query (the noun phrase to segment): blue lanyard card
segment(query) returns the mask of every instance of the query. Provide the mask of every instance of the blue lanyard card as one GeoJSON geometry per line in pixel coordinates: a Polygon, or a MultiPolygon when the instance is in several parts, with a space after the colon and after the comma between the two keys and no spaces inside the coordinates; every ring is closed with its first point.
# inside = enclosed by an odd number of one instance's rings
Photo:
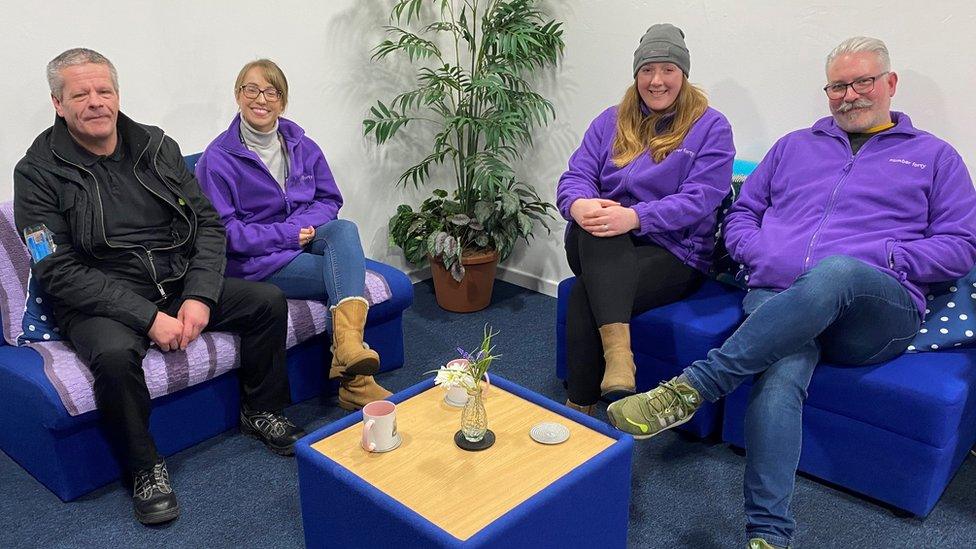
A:
{"type": "Polygon", "coordinates": [[[35,264],[56,250],[56,246],[53,240],[53,233],[43,224],[25,228],[23,232],[26,244],[29,252],[35,264]]]}

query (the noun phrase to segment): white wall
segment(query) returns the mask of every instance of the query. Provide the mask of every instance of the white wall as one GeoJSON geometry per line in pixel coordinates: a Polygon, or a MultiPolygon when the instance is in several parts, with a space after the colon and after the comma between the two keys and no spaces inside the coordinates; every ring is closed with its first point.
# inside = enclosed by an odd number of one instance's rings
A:
{"type": "MultiPolygon", "coordinates": [[[[386,247],[386,222],[399,202],[418,203],[425,193],[393,187],[394,180],[421,150],[407,139],[379,150],[362,137],[361,120],[374,99],[389,99],[409,74],[390,62],[371,63],[369,49],[380,40],[391,2],[378,0],[284,1],[148,1],[28,2],[0,0],[0,64],[5,74],[3,102],[8,119],[0,137],[0,201],[12,198],[12,168],[36,135],[52,123],[53,115],[44,78],[44,64],[65,49],[82,45],[98,50],[112,59],[120,72],[122,109],[136,120],[161,126],[180,143],[185,153],[199,151],[228,124],[236,110],[230,88],[241,64],[262,55],[276,60],[288,75],[292,92],[287,116],[299,122],[324,149],[346,199],[343,216],[358,222],[368,255],[405,268],[398,250],[386,247]]],[[[778,136],[827,114],[822,59],[837,42],[856,34],[874,35],[887,41],[900,81],[893,107],[910,113],[916,125],[952,142],[971,166],[976,168],[976,103],[966,99],[976,87],[976,66],[967,60],[976,47],[976,3],[966,0],[931,1],[920,6],[915,0],[786,2],[771,0],[708,1],[546,0],[550,13],[565,22],[566,56],[560,69],[537,79],[541,90],[556,103],[557,120],[540,134],[519,171],[525,179],[536,182],[543,197],[553,200],[555,183],[592,117],[618,100],[631,78],[632,53],[643,31],[654,22],[672,22],[685,30],[692,60],[691,80],[709,92],[712,104],[732,120],[739,157],[758,160],[778,136]]],[[[556,222],[551,235],[541,231],[531,247],[520,247],[504,266],[503,278],[552,294],[556,282],[569,274],[561,247],[563,222],[556,222]]]]}

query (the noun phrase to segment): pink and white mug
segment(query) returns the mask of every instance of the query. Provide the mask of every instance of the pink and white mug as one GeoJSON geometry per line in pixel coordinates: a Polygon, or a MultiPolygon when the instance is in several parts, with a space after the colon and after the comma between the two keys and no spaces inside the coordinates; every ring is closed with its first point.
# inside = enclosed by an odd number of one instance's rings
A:
{"type": "Polygon", "coordinates": [[[388,452],[398,447],[402,441],[397,429],[396,416],[396,405],[392,402],[384,400],[368,403],[363,409],[363,433],[361,445],[367,452],[388,452]]]}

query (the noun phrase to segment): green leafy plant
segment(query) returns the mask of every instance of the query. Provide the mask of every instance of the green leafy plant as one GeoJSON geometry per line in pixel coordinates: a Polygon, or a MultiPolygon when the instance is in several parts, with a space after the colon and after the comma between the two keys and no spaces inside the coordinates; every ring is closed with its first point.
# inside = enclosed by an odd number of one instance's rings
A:
{"type": "Polygon", "coordinates": [[[537,6],[538,0],[397,0],[393,5],[387,38],[374,49],[374,60],[401,54],[416,66],[416,87],[394,97],[387,103],[378,100],[364,121],[364,133],[383,145],[414,122],[432,125],[435,130],[429,154],[401,174],[398,185],[419,187],[430,183],[432,167],[444,164],[451,166],[456,185],[451,192],[438,188],[417,210],[402,204],[390,220],[390,242],[402,248],[409,262],[422,265],[430,256],[443,263],[456,281],[464,278],[462,255],[472,251],[497,250],[502,261],[511,253],[518,238],[529,242],[536,221],[549,230],[547,219],[553,219],[554,206],[542,200],[532,186],[516,177],[513,165],[532,144],[532,128],[547,124],[554,116],[553,104],[533,90],[526,79],[531,72],[555,66],[563,53],[562,23],[549,19],[537,6]]]}

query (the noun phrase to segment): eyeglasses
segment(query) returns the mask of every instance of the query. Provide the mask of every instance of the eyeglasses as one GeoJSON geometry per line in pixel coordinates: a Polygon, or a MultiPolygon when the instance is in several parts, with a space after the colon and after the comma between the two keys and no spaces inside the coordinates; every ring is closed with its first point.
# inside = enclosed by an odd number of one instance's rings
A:
{"type": "Polygon", "coordinates": [[[848,86],[852,88],[854,92],[861,95],[869,93],[873,90],[877,79],[890,71],[886,71],[877,75],[869,77],[864,77],[848,83],[837,83],[829,84],[823,88],[829,99],[840,99],[846,96],[848,86]]]}
{"type": "Polygon", "coordinates": [[[281,93],[276,88],[272,87],[261,89],[256,85],[252,84],[242,85],[239,90],[243,92],[244,96],[250,99],[256,99],[261,94],[263,94],[267,102],[277,102],[281,97],[281,93]]]}

